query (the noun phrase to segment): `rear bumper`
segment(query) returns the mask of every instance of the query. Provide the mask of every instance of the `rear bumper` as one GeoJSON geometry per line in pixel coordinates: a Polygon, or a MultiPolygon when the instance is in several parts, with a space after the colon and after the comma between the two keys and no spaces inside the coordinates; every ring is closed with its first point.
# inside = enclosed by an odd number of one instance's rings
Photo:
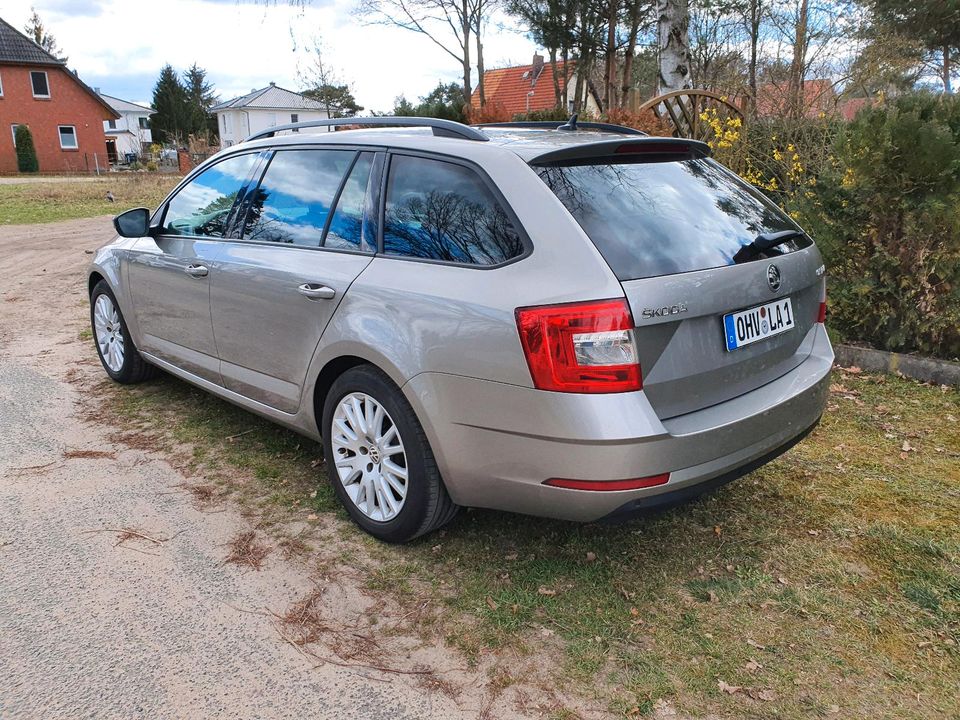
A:
{"type": "Polygon", "coordinates": [[[579,521],[594,521],[614,514],[684,499],[748,472],[786,449],[812,429],[824,410],[834,354],[823,326],[816,326],[813,350],[804,362],[779,379],[721,404],[660,422],[643,392],[602,395],[563,394],[437,373],[420,374],[403,386],[431,442],[440,469],[453,500],[459,504],[579,521]],[[617,480],[651,476],[670,472],[668,484],[630,491],[585,491],[544,486],[546,479],[617,480]]]}

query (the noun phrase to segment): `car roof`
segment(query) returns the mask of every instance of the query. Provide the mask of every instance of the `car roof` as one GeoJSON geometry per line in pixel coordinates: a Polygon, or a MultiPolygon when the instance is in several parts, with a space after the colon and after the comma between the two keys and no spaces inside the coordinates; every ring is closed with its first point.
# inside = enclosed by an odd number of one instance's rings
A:
{"type": "MultiPolygon", "coordinates": [[[[388,127],[343,129],[332,132],[311,132],[303,131],[241,143],[245,147],[311,144],[321,143],[325,144],[370,145],[450,152],[451,144],[473,147],[482,146],[504,148],[516,154],[526,161],[556,150],[599,142],[636,139],[638,135],[583,128],[575,131],[559,130],[555,128],[535,128],[486,126],[477,128],[488,138],[488,142],[435,135],[430,127],[388,127]]],[[[229,149],[233,150],[240,149],[238,145],[229,149]]]]}

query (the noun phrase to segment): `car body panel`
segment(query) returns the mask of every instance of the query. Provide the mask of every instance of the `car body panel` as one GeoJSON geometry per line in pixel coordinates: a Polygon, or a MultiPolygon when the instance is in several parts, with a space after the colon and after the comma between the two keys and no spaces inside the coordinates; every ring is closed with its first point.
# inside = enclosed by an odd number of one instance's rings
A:
{"type": "Polygon", "coordinates": [[[726,402],[664,422],[658,421],[643,391],[608,395],[578,395],[541,391],[446,374],[421,374],[403,388],[422,419],[452,498],[460,504],[580,521],[596,521],[635,499],[665,493],[708,480],[763,455],[805,432],[822,415],[834,355],[822,326],[811,329],[813,351],[800,365],[776,380],[726,402]],[[651,476],[670,472],[669,483],[641,490],[593,492],[546,486],[543,481],[556,477],[586,480],[619,480],[651,476]]]}
{"type": "Polygon", "coordinates": [[[821,256],[814,246],[775,258],[687,273],[625,281],[623,286],[633,314],[645,389],[656,412],[663,419],[683,414],[724,401],[767,383],[799,365],[810,354],[809,332],[816,322],[822,289],[821,256]],[[752,307],[786,297],[791,299],[795,324],[789,331],[732,351],[725,350],[723,314],[752,307]],[[767,282],[767,269],[772,263],[781,270],[782,285],[773,292],[767,282]],[[649,309],[680,308],[680,313],[648,317],[649,309]]]}
{"type": "Polygon", "coordinates": [[[308,367],[325,328],[354,280],[372,260],[372,255],[326,251],[310,248],[224,240],[210,288],[210,309],[224,387],[286,413],[295,413],[300,405],[308,367]],[[336,294],[331,298],[311,299],[298,292],[303,283],[328,287],[336,294]]]}
{"type": "Polygon", "coordinates": [[[222,251],[222,245],[215,239],[162,236],[141,238],[122,255],[126,266],[125,279],[137,324],[137,344],[139,348],[218,385],[222,384],[209,307],[210,284],[217,255],[222,251]],[[204,277],[194,277],[187,273],[188,266],[205,266],[210,274],[204,277]]]}

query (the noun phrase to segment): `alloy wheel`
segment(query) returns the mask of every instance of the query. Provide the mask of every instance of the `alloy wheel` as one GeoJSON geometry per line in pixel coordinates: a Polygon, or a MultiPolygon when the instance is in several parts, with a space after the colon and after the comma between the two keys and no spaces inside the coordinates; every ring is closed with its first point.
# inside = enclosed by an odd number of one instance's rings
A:
{"type": "Polygon", "coordinates": [[[408,467],[402,439],[399,430],[387,411],[376,399],[362,392],[352,392],[341,399],[332,418],[331,437],[335,464],[340,481],[353,504],[365,515],[375,521],[384,522],[392,520],[402,510],[408,491],[408,467]]]}
{"type": "Polygon", "coordinates": [[[95,302],[93,315],[96,340],[102,358],[106,366],[114,373],[120,373],[124,363],[124,337],[119,314],[111,298],[106,294],[100,294],[95,302]]]}

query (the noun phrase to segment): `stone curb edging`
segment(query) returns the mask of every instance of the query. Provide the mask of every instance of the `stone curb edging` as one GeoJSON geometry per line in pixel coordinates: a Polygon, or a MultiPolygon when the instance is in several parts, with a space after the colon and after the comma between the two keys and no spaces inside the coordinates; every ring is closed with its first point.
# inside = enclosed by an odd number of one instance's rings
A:
{"type": "Polygon", "coordinates": [[[939,385],[950,385],[960,388],[960,363],[841,344],[837,344],[834,348],[836,357],[835,364],[842,366],[856,366],[865,371],[874,372],[899,373],[910,378],[939,385]]]}

